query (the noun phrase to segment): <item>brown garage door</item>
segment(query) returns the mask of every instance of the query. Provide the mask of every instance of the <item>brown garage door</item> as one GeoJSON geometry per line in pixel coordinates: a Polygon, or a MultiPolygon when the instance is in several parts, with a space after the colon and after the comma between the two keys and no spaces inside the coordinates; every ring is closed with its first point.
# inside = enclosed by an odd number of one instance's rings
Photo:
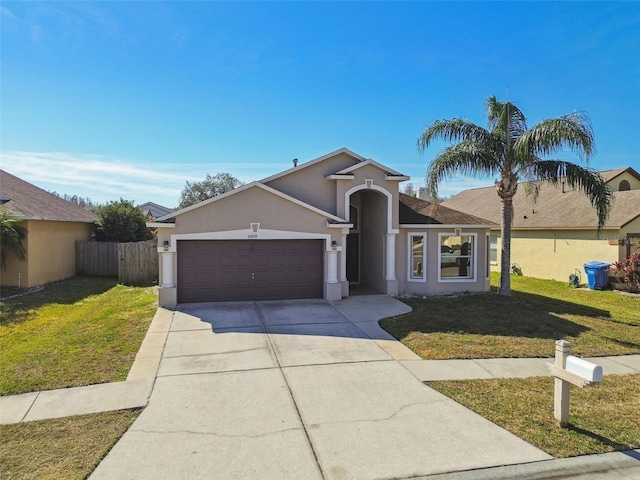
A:
{"type": "Polygon", "coordinates": [[[259,240],[209,241],[191,240],[178,242],[177,250],[178,272],[178,299],[179,303],[221,301],[285,299],[306,298],[321,298],[323,294],[323,240],[259,240]]]}

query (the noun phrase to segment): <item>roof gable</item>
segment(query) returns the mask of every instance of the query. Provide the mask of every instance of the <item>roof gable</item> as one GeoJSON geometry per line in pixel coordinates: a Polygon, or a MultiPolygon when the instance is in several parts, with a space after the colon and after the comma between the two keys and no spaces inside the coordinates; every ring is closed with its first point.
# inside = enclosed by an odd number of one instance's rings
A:
{"type": "Polygon", "coordinates": [[[341,154],[346,154],[352,157],[358,161],[365,161],[366,159],[358,154],[344,147],[324,155],[284,171],[260,180],[259,182],[265,184],[279,178],[290,174],[299,172],[301,170],[341,154]]]}
{"type": "Polygon", "coordinates": [[[387,167],[373,160],[368,159],[350,167],[341,170],[335,173],[335,175],[346,175],[351,174],[355,171],[364,167],[370,165],[374,166],[383,171],[388,175],[395,176],[399,176],[403,177],[403,174],[387,167]]]}
{"type": "Polygon", "coordinates": [[[223,194],[198,203],[159,218],[155,221],[160,223],[169,221],[181,215],[196,209],[202,208],[226,198],[236,195],[241,195],[243,192],[253,188],[258,188],[268,192],[294,204],[298,205],[311,211],[325,217],[329,221],[344,223],[345,220],[330,213],[324,211],[281,192],[259,182],[253,182],[223,194]]]}
{"type": "Polygon", "coordinates": [[[640,175],[637,171],[630,167],[626,167],[624,168],[602,171],[600,173],[607,183],[611,183],[614,179],[626,172],[638,180],[640,180],[640,175]]]}
{"type": "Polygon", "coordinates": [[[14,216],[23,220],[39,220],[93,223],[98,219],[94,214],[36,186],[29,183],[0,169],[0,195],[8,200],[1,203],[0,208],[14,216]]]}

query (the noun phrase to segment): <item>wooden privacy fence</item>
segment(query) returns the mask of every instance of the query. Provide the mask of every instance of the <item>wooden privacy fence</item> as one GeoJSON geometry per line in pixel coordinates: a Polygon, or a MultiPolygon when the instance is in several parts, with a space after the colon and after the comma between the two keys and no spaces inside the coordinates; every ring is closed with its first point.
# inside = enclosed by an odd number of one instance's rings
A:
{"type": "Polygon", "coordinates": [[[76,275],[104,276],[117,276],[119,283],[130,285],[143,285],[158,281],[158,263],[157,240],[152,240],[143,242],[127,243],[84,241],[76,241],[76,275]]]}
{"type": "Polygon", "coordinates": [[[130,285],[138,285],[147,284],[158,280],[158,270],[159,266],[158,261],[157,240],[152,240],[148,241],[131,243],[118,243],[118,281],[123,284],[130,285]]]}
{"type": "Polygon", "coordinates": [[[76,275],[101,276],[118,276],[118,243],[112,242],[76,241],[76,275]]]}

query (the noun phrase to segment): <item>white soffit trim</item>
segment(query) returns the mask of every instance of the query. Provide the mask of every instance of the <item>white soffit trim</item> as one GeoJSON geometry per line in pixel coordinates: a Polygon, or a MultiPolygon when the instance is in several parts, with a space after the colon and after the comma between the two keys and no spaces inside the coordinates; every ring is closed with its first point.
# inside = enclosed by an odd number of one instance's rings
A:
{"type": "Polygon", "coordinates": [[[150,222],[146,222],[146,226],[149,228],[175,228],[175,224],[173,223],[168,223],[150,222]]]}
{"type": "Polygon", "coordinates": [[[332,174],[325,177],[325,178],[329,180],[354,180],[356,176],[347,174],[344,175],[332,174]]]}
{"type": "Polygon", "coordinates": [[[349,228],[347,229],[353,228],[354,224],[350,223],[330,224],[332,223],[327,222],[327,228],[337,228],[335,229],[349,228]]]}
{"type": "Polygon", "coordinates": [[[262,183],[266,183],[281,177],[300,170],[340,154],[345,153],[351,156],[357,160],[362,162],[366,160],[365,158],[358,154],[344,147],[317,158],[304,163],[297,166],[263,179],[258,182],[262,183]]]}
{"type": "Polygon", "coordinates": [[[410,180],[411,177],[404,175],[385,175],[385,180],[392,181],[403,181],[410,180]]]}

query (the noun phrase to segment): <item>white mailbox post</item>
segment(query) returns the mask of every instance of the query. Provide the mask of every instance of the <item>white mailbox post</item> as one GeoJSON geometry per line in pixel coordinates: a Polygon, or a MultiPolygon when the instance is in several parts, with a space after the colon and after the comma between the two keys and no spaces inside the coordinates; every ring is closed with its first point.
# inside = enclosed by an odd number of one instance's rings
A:
{"type": "Polygon", "coordinates": [[[587,361],[581,358],[570,355],[571,351],[569,342],[562,340],[555,341],[556,348],[555,353],[555,364],[547,363],[547,367],[554,378],[554,416],[560,426],[564,428],[568,426],[570,384],[583,388],[602,381],[603,373],[602,367],[587,361]]]}

